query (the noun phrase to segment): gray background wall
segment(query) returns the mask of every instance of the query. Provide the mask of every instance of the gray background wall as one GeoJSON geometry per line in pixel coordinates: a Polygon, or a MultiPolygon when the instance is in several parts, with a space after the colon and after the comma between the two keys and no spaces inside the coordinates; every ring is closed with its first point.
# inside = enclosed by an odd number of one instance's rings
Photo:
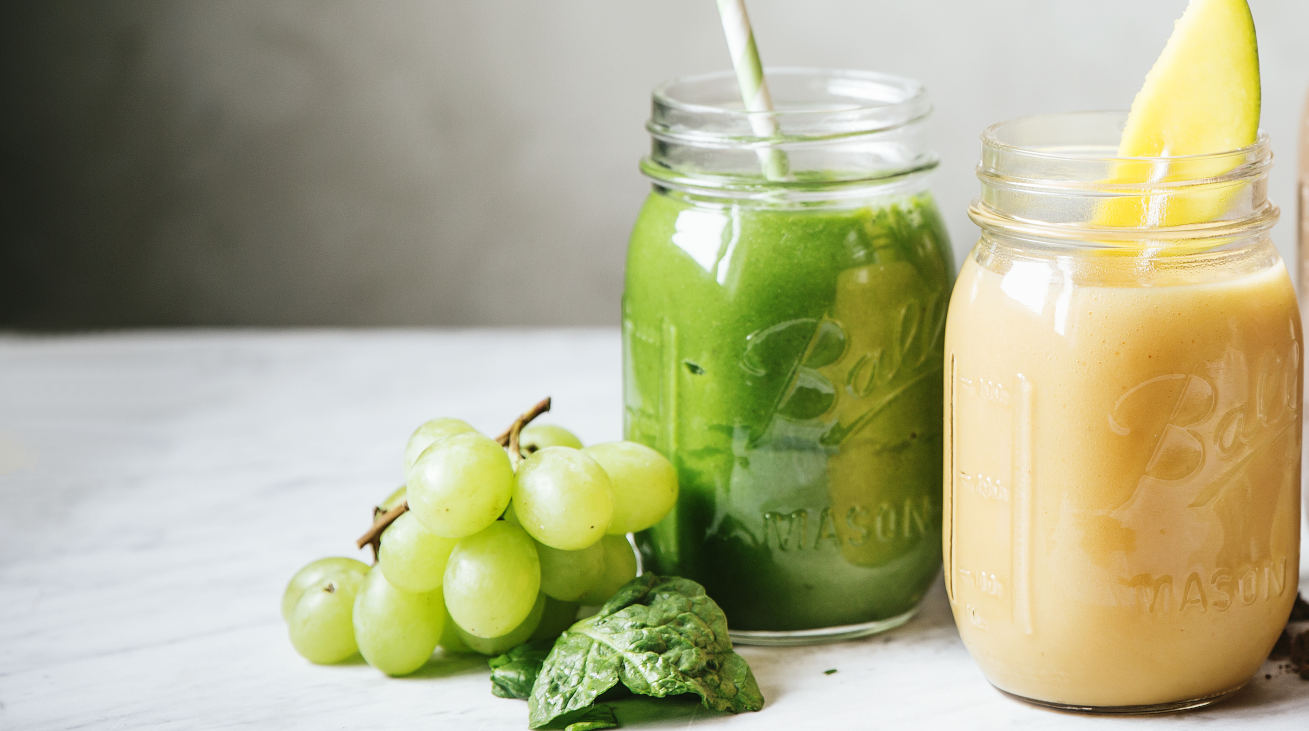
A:
{"type": "MultiPolygon", "coordinates": [[[[667,77],[723,68],[728,62],[710,0],[509,2],[292,0],[57,1],[0,10],[0,91],[6,101],[0,126],[0,327],[87,327],[184,324],[343,325],[615,324],[626,235],[647,186],[634,167],[648,145],[643,129],[650,87],[667,77]]],[[[872,68],[915,76],[926,82],[936,101],[934,128],[942,163],[934,184],[961,256],[975,233],[963,212],[973,193],[978,131],[991,121],[1041,111],[1127,107],[1185,0],[848,0],[753,0],[750,6],[766,64],[872,68]]],[[[1309,1],[1251,0],[1261,37],[1265,122],[1279,157],[1271,190],[1285,214],[1275,238],[1286,257],[1292,253],[1297,124],[1309,79],[1309,1]]]]}

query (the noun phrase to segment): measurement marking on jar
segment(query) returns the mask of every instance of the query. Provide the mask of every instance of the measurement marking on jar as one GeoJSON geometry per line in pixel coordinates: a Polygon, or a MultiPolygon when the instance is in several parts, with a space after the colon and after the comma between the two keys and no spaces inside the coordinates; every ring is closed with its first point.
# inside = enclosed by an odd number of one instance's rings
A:
{"type": "Polygon", "coordinates": [[[676,453],[680,445],[678,429],[679,417],[678,385],[683,372],[680,366],[681,352],[678,341],[677,325],[666,317],[661,320],[660,334],[661,338],[661,352],[666,360],[660,373],[662,398],[665,405],[665,416],[663,420],[663,442],[669,453],[676,453]]]}
{"type": "Polygon", "coordinates": [[[974,396],[986,402],[1003,407],[1008,407],[1011,402],[1010,390],[1000,381],[984,377],[971,377],[955,376],[956,383],[974,396]]]}
{"type": "Polygon", "coordinates": [[[987,628],[987,623],[974,604],[970,603],[964,603],[966,617],[971,624],[979,629],[983,629],[987,628]]]}
{"type": "Polygon", "coordinates": [[[1010,492],[1008,487],[1002,479],[979,473],[970,473],[960,470],[956,470],[957,477],[971,492],[983,498],[1003,502],[1008,502],[1010,498],[1010,492]]]}
{"type": "Polygon", "coordinates": [[[1014,600],[1011,608],[1013,621],[1029,636],[1033,633],[1031,597],[1032,575],[1032,537],[1033,523],[1032,472],[1034,468],[1033,429],[1034,411],[1032,382],[1020,372],[1016,377],[1016,406],[1012,413],[1013,451],[1011,465],[1011,480],[1014,490],[1011,526],[1011,576],[1014,600]]]}
{"type": "Polygon", "coordinates": [[[955,596],[953,576],[956,564],[958,507],[956,501],[957,493],[955,482],[959,472],[957,446],[956,409],[956,398],[958,383],[956,355],[951,352],[949,365],[950,375],[945,396],[949,411],[945,446],[949,461],[949,478],[947,483],[949,494],[944,497],[943,508],[949,510],[949,518],[945,527],[948,550],[943,557],[946,589],[948,597],[953,600],[955,596]]]}
{"type": "Polygon", "coordinates": [[[996,572],[992,571],[958,568],[957,572],[960,579],[971,585],[981,594],[1002,600],[1006,592],[1005,583],[996,572]]]}
{"type": "Polygon", "coordinates": [[[1035,504],[1033,495],[1034,443],[1034,385],[1028,376],[1020,372],[1001,378],[962,374],[954,354],[950,355],[950,469],[951,529],[950,564],[957,567],[957,558],[984,551],[985,559],[996,563],[994,572],[960,568],[947,572],[947,589],[952,590],[957,581],[967,590],[1003,601],[999,606],[986,602],[978,611],[1003,612],[1016,630],[1030,635],[1034,632],[1032,598],[1035,504]],[[1008,431],[1005,447],[969,450],[973,440],[986,445],[984,430],[1008,431]],[[988,505],[998,506],[1003,512],[997,515],[988,505]],[[959,515],[961,507],[976,514],[959,515]]]}

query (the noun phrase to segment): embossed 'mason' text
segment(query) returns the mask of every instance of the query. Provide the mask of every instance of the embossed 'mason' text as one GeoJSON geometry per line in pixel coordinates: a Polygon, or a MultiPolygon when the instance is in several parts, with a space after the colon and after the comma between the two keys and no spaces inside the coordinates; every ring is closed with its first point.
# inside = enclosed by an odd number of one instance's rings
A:
{"type": "Polygon", "coordinates": [[[853,547],[862,546],[870,542],[882,543],[923,537],[939,518],[929,497],[920,495],[899,501],[885,501],[871,508],[860,505],[852,505],[839,516],[828,506],[816,511],[805,509],[790,511],[768,511],[762,514],[764,545],[781,551],[812,550],[827,547],[840,548],[843,543],[853,547]]]}
{"type": "Polygon", "coordinates": [[[1218,611],[1225,611],[1238,604],[1248,606],[1283,596],[1288,588],[1288,559],[1284,556],[1233,569],[1221,568],[1202,571],[1192,571],[1187,576],[1139,574],[1123,582],[1134,589],[1135,606],[1142,612],[1154,614],[1218,611]]]}

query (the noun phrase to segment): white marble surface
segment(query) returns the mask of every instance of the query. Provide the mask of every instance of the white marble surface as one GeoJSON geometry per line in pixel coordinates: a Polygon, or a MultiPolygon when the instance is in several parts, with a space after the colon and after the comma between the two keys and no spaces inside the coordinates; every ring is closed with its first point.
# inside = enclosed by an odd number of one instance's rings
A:
{"type": "MultiPolygon", "coordinates": [[[[298,566],[317,556],[353,553],[352,539],[366,526],[371,505],[397,483],[401,448],[410,428],[431,415],[459,414],[485,430],[497,430],[543,394],[555,397],[555,417],[589,441],[616,438],[620,427],[618,337],[614,330],[531,331],[177,332],[48,337],[0,336],[0,728],[206,728],[210,727],[423,729],[526,728],[525,703],[491,697],[485,667],[477,660],[435,661],[414,678],[387,679],[361,663],[319,668],[299,659],[286,640],[278,609],[283,583],[298,566]]],[[[769,701],[763,712],[736,717],[712,717],[685,703],[654,725],[769,728],[990,728],[1171,727],[1181,723],[1269,729],[1309,729],[1309,683],[1267,667],[1237,697],[1212,709],[1182,716],[1108,719],[1049,712],[1009,700],[987,686],[959,642],[939,586],[912,623],[882,637],[833,645],[791,649],[742,648],[769,701]]]]}

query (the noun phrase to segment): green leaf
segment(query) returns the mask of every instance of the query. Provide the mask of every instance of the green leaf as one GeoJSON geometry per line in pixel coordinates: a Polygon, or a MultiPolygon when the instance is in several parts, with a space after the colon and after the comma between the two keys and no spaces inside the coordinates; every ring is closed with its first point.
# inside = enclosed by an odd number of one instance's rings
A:
{"type": "Polygon", "coordinates": [[[548,640],[539,640],[514,647],[506,653],[492,658],[488,661],[491,671],[492,693],[499,697],[507,698],[526,699],[530,697],[532,689],[542,665],[549,652],[552,643],[548,640]]]}
{"type": "Polygon", "coordinates": [[[592,706],[578,714],[575,719],[564,727],[564,731],[597,731],[621,727],[614,709],[611,705],[602,704],[592,706]]]}
{"type": "Polygon", "coordinates": [[[764,701],[747,663],[733,651],[724,614],[698,583],[687,579],[646,574],[623,586],[595,615],[577,622],[559,638],[543,664],[529,699],[529,725],[534,729],[592,705],[600,695],[621,683],[634,693],[658,697],[695,693],[707,709],[735,712],[760,710],[764,701]]]}

